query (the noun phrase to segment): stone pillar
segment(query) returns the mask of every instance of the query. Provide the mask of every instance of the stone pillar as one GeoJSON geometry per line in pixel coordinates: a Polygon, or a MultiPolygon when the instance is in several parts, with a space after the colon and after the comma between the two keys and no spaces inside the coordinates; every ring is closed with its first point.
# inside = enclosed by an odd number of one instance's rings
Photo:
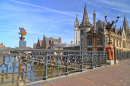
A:
{"type": "MultiPolygon", "coordinates": [[[[115,57],[115,53],[114,46],[111,44],[110,44],[106,46],[106,51],[108,51],[108,58],[107,63],[111,65],[113,65],[115,60],[118,60],[114,58],[117,58],[115,57]]],[[[116,61],[117,63],[119,62],[117,61],[116,61]]]]}

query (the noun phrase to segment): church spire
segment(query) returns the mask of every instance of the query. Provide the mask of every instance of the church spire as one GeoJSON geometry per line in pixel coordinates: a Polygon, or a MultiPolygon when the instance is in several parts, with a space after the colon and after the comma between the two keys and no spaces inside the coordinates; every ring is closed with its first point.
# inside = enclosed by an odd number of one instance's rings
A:
{"type": "Polygon", "coordinates": [[[128,23],[125,15],[124,13],[124,18],[123,25],[126,33],[126,30],[130,30],[129,29],[128,23]]]}
{"type": "Polygon", "coordinates": [[[78,17],[76,13],[76,22],[78,22],[78,17]]]}
{"type": "Polygon", "coordinates": [[[75,20],[74,28],[79,28],[79,26],[78,17],[76,13],[76,22],[75,20]]]}
{"type": "Polygon", "coordinates": [[[86,3],[85,4],[84,11],[83,18],[82,22],[84,23],[88,23],[89,22],[87,10],[86,3]]]}

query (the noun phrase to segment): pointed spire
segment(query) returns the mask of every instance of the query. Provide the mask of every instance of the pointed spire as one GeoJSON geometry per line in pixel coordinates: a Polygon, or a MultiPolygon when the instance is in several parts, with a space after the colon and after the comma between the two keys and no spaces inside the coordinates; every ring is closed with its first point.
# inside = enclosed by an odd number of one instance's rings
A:
{"type": "Polygon", "coordinates": [[[85,2],[84,13],[85,14],[87,14],[87,9],[86,4],[85,2]]]}
{"type": "Polygon", "coordinates": [[[76,13],[76,20],[74,24],[74,28],[78,28],[79,26],[78,17],[76,13]]]}
{"type": "Polygon", "coordinates": [[[38,41],[37,44],[36,49],[40,49],[40,41],[38,37],[38,41]]]}
{"type": "Polygon", "coordinates": [[[78,17],[76,13],[76,22],[78,22],[78,17]]]}
{"type": "Polygon", "coordinates": [[[94,10],[94,14],[97,14],[95,12],[95,8],[94,10]]]}
{"type": "Polygon", "coordinates": [[[85,24],[85,23],[89,23],[88,15],[87,11],[86,2],[85,4],[84,11],[82,23],[85,24]]]}
{"type": "Polygon", "coordinates": [[[124,19],[123,24],[125,31],[126,33],[127,31],[125,30],[129,30],[129,28],[127,20],[125,14],[124,15],[124,19]]]}
{"type": "Polygon", "coordinates": [[[42,47],[41,45],[42,49],[47,49],[47,44],[45,35],[43,36],[42,47]]]}

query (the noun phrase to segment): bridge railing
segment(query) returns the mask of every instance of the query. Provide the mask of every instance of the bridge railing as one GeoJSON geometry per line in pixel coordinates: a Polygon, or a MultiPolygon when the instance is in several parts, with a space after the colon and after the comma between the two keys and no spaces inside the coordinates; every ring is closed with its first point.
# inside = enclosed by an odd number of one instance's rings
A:
{"type": "Polygon", "coordinates": [[[85,70],[93,69],[95,67],[101,67],[99,66],[107,65],[107,59],[108,55],[106,51],[83,51],[59,50],[28,50],[10,49],[11,50],[4,49],[0,49],[0,86],[1,84],[8,85],[23,85],[27,83],[39,80],[46,80],[49,78],[66,75],[71,74],[69,73],[81,72],[85,70]]]}
{"type": "Polygon", "coordinates": [[[126,51],[116,51],[117,60],[120,62],[121,61],[128,59],[130,59],[130,52],[126,51]]]}

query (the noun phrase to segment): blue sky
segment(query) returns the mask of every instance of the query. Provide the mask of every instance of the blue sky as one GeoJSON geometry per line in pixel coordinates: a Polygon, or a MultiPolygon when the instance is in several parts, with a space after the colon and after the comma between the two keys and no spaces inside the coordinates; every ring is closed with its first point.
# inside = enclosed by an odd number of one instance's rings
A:
{"type": "Polygon", "coordinates": [[[116,18],[117,13],[119,13],[120,17],[119,21],[115,24],[118,28],[123,25],[124,13],[125,13],[129,25],[130,27],[130,0],[0,0],[0,43],[2,43],[3,42],[6,47],[18,47],[19,45],[19,39],[20,35],[18,34],[19,30],[19,27],[23,27],[27,32],[27,36],[26,34],[25,39],[27,42],[27,46],[32,47],[33,47],[33,40],[35,44],[38,40],[38,36],[42,41],[44,35],[47,37],[52,37],[57,38],[61,37],[63,43],[69,43],[74,40],[74,25],[76,14],[77,13],[79,21],[79,23],[81,23],[83,15],[85,3],[86,3],[90,23],[94,24],[93,23],[93,13],[95,8],[97,19],[98,20],[105,20],[104,17],[104,13],[108,13],[108,19],[110,22],[112,18],[116,18]]]}

